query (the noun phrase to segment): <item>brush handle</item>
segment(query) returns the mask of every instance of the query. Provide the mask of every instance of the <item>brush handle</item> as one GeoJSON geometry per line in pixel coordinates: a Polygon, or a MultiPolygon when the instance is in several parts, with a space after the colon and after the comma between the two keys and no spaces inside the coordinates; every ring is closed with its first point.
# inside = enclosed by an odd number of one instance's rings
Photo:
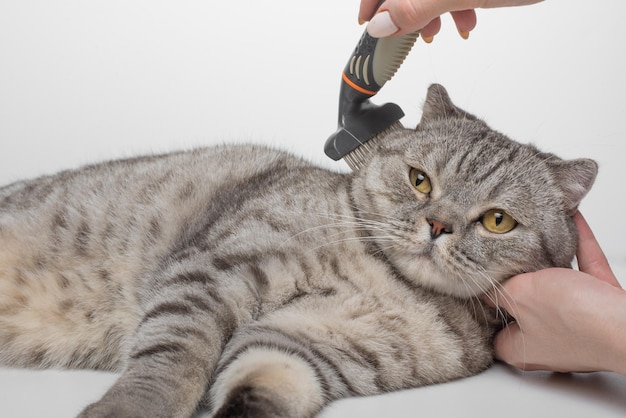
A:
{"type": "Polygon", "coordinates": [[[419,35],[419,31],[397,37],[385,38],[374,38],[365,30],[343,71],[342,77],[344,82],[353,89],[369,97],[375,95],[383,86],[386,82],[392,78],[410,51],[419,35]]]}

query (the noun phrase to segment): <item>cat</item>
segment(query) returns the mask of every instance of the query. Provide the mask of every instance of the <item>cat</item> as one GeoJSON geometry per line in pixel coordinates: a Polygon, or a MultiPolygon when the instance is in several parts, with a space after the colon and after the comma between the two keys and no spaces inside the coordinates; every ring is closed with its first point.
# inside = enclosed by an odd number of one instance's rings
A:
{"type": "Polygon", "coordinates": [[[484,122],[454,105],[442,85],[430,86],[418,127],[410,130],[396,124],[377,138],[371,158],[355,173],[332,172],[280,151],[257,146],[221,146],[108,162],[13,184],[0,189],[0,365],[20,367],[90,368],[123,372],[100,401],[86,407],[80,417],[190,417],[201,407],[216,417],[312,417],[335,398],[369,395],[449,381],[479,373],[493,364],[492,338],[504,321],[481,300],[511,275],[555,266],[570,267],[578,241],[571,216],[595,180],[598,165],[590,159],[565,160],[513,141],[489,128],[484,122]]]}

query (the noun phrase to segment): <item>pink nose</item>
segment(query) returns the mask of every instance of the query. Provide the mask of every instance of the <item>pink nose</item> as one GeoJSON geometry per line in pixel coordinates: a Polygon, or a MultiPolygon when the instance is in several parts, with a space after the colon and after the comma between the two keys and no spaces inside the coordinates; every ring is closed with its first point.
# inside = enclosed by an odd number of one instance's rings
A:
{"type": "Polygon", "coordinates": [[[431,227],[431,238],[435,239],[435,238],[439,237],[442,233],[450,233],[452,232],[450,228],[448,226],[441,222],[437,220],[427,220],[427,221],[431,227]]]}

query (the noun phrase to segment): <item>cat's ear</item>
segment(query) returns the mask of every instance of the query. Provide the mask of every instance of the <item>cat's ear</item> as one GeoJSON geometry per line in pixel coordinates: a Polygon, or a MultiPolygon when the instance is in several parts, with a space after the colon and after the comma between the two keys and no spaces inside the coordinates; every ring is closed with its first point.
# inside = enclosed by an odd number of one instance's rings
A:
{"type": "Polygon", "coordinates": [[[477,118],[454,105],[451,100],[445,88],[438,84],[432,84],[428,89],[427,96],[424,103],[420,125],[436,119],[445,119],[460,118],[464,119],[477,120],[477,118]]]}
{"type": "Polygon", "coordinates": [[[598,170],[598,166],[596,162],[590,159],[561,160],[554,158],[547,161],[555,179],[563,192],[565,208],[569,215],[573,216],[577,208],[581,201],[591,188],[595,180],[598,170]]]}

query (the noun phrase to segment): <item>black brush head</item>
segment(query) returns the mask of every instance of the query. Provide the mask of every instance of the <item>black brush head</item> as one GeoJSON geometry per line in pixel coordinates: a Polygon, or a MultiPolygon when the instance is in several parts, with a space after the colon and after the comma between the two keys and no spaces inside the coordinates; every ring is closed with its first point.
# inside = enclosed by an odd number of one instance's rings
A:
{"type": "Polygon", "coordinates": [[[376,105],[369,100],[370,95],[356,90],[344,80],[341,87],[340,95],[338,129],[328,139],[325,144],[325,154],[334,160],[341,159],[389,127],[404,116],[402,109],[394,103],[387,103],[383,105],[376,105]]]}

